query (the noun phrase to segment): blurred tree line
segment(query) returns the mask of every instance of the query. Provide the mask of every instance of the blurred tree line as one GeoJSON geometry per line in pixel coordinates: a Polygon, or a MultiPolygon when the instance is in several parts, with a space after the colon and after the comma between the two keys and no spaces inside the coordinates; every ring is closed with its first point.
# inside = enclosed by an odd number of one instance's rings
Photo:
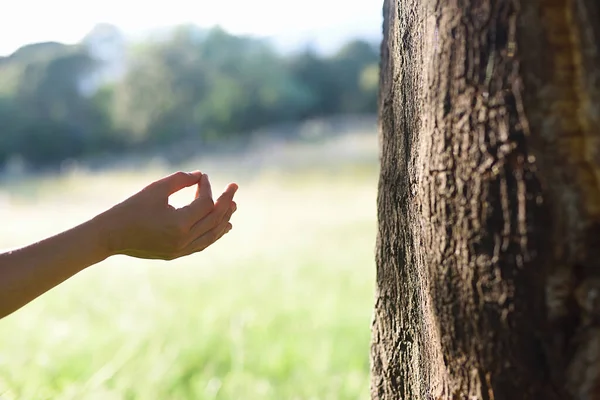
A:
{"type": "Polygon", "coordinates": [[[0,166],[16,155],[36,167],[52,166],[66,159],[112,151],[125,151],[146,146],[157,146],[185,138],[196,137],[204,141],[218,140],[227,135],[238,135],[264,125],[341,114],[374,113],[376,109],[379,51],[374,44],[359,40],[349,42],[333,55],[321,55],[310,49],[288,55],[281,55],[265,40],[242,36],[234,36],[219,28],[204,30],[190,26],[179,27],[163,37],[128,46],[127,50],[108,59],[102,53],[118,48],[119,32],[106,26],[93,31],[79,45],[69,46],[57,43],[39,43],[23,47],[8,57],[0,58],[0,166]],[[106,64],[125,63],[126,67],[111,72],[106,64]]]}

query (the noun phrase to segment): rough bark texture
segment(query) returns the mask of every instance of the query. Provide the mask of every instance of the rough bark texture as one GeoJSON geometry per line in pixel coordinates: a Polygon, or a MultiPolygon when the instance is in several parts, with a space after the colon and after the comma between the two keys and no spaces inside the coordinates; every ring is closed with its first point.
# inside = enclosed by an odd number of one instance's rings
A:
{"type": "Polygon", "coordinates": [[[594,0],[385,0],[380,99],[381,163],[378,204],[377,288],[371,352],[373,399],[482,400],[522,399],[600,399],[600,1],[594,0]]]}

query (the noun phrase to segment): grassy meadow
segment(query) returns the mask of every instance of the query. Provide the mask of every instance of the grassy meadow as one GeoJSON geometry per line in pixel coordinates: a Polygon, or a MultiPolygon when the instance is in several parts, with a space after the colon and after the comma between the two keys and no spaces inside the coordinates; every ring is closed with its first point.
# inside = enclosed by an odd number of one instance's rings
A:
{"type": "MultiPolygon", "coordinates": [[[[214,157],[202,157],[173,167],[156,162],[95,172],[76,169],[57,177],[31,178],[0,186],[0,246],[5,249],[25,245],[90,218],[151,182],[178,169],[199,169],[209,174],[216,197],[229,181],[239,182],[238,209],[232,220],[234,229],[219,242],[200,254],[169,262],[114,257],[87,270],[0,322],[0,397],[8,399],[100,399],[104,400],[131,399],[367,399],[369,390],[369,346],[375,272],[374,255],[376,228],[377,138],[374,132],[339,135],[329,140],[269,143],[245,152],[214,157]]],[[[193,188],[174,195],[171,204],[182,205],[193,196],[193,188]]]]}

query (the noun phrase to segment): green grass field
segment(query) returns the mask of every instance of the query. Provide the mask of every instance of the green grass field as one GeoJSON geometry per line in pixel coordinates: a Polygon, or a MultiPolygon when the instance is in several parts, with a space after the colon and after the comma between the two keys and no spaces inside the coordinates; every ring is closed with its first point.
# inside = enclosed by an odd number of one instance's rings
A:
{"type": "MultiPolygon", "coordinates": [[[[240,183],[232,232],[205,252],[168,263],[114,257],[87,270],[0,322],[0,394],[8,399],[334,399],[365,399],[369,397],[369,346],[374,284],[375,210],[377,172],[375,135],[361,141],[357,152],[366,156],[319,163],[312,161],[290,167],[263,164],[255,169],[229,161],[202,160],[182,166],[200,169],[210,174],[215,194],[231,180],[240,183]]],[[[58,178],[28,181],[0,188],[0,245],[5,248],[21,246],[79,223],[174,169],[156,165],[97,174],[74,173],[58,178]]],[[[180,205],[193,196],[192,189],[178,193],[171,201],[180,205]]],[[[313,144],[297,151],[313,154],[325,146],[313,144]]]]}

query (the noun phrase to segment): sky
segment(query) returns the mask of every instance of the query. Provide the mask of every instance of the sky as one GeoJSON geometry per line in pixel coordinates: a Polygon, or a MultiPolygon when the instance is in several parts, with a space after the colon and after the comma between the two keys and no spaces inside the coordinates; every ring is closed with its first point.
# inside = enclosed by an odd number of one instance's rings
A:
{"type": "Polygon", "coordinates": [[[8,55],[24,44],[43,41],[57,41],[67,43],[79,42],[97,23],[107,23],[116,25],[127,35],[134,37],[155,29],[183,23],[193,23],[203,27],[218,25],[235,34],[250,34],[275,37],[280,41],[284,40],[295,41],[307,39],[325,43],[341,36],[377,35],[381,30],[383,0],[306,0],[298,1],[276,0],[178,0],[159,1],[123,0],[18,0],[2,7],[0,15],[0,55],[8,55]]]}

